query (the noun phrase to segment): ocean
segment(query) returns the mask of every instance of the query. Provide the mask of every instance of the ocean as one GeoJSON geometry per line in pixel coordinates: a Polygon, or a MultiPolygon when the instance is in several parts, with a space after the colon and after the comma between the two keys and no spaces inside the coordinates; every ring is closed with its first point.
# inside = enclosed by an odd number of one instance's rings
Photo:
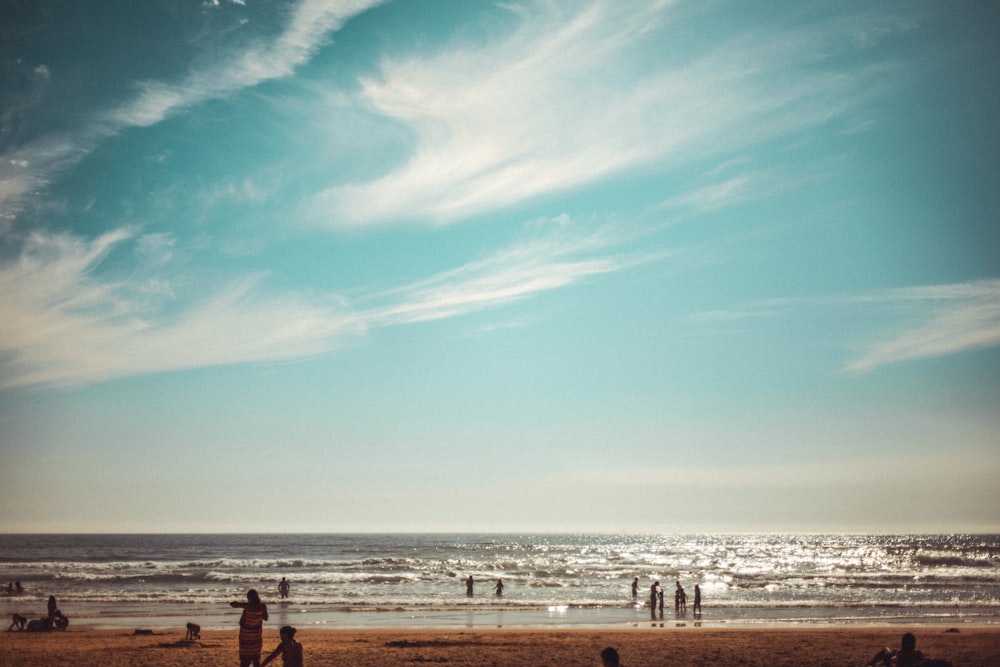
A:
{"type": "Polygon", "coordinates": [[[115,628],[179,628],[191,620],[206,628],[234,628],[240,612],[227,602],[244,599],[247,589],[257,589],[270,610],[270,624],[343,628],[392,627],[607,627],[643,624],[723,626],[857,624],[1000,624],[1000,535],[734,535],[291,534],[131,535],[0,535],[0,586],[19,581],[24,591],[0,595],[0,609],[8,619],[15,612],[31,618],[45,616],[47,598],[53,594],[72,627],[115,628]],[[648,607],[649,588],[657,579],[666,592],[663,616],[648,607]],[[679,582],[689,596],[686,612],[674,609],[674,591],[679,582]],[[703,610],[696,615],[692,608],[695,583],[702,590],[703,610]],[[288,599],[279,599],[278,583],[284,577],[291,583],[288,599]],[[638,576],[639,595],[633,600],[630,583],[638,576]],[[504,585],[502,598],[492,590],[500,578],[504,585]],[[473,597],[467,597],[466,579],[474,580],[473,597]]]}

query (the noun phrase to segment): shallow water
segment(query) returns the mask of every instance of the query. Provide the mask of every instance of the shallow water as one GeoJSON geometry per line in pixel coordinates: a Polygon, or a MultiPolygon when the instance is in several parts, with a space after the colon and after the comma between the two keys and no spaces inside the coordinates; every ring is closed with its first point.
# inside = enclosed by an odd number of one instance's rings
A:
{"type": "Polygon", "coordinates": [[[248,588],[258,589],[271,611],[271,623],[339,627],[466,627],[643,624],[653,622],[646,601],[651,582],[658,579],[667,593],[663,618],[655,614],[656,624],[758,624],[781,625],[852,623],[1000,623],[1000,536],[686,535],[359,535],[7,535],[0,537],[0,582],[21,581],[25,593],[0,597],[0,612],[42,616],[48,595],[56,595],[60,607],[76,624],[103,627],[172,627],[196,619],[204,627],[233,627],[239,612],[228,607],[228,600],[244,599],[248,588]],[[688,612],[675,612],[672,598],[676,581],[688,591],[688,612]],[[697,620],[690,609],[695,583],[703,590],[704,612],[697,620]],[[279,601],[276,583],[284,576],[292,583],[289,600],[279,601]],[[471,575],[477,581],[473,598],[466,597],[465,578],[471,575]],[[492,594],[492,585],[502,577],[505,587],[502,599],[492,594]],[[640,579],[639,597],[633,600],[629,589],[634,576],[640,579]]]}

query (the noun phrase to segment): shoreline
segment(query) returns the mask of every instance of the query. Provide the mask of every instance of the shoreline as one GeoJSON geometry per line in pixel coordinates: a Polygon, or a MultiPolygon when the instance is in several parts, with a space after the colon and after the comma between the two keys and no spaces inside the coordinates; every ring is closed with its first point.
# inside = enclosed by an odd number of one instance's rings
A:
{"type": "MultiPolygon", "coordinates": [[[[784,616],[777,618],[755,617],[736,618],[725,616],[696,618],[672,617],[651,619],[645,614],[622,614],[615,611],[579,614],[538,611],[501,612],[481,611],[458,614],[446,613],[426,613],[385,609],[372,611],[328,614],[271,612],[268,626],[293,625],[301,629],[368,631],[407,631],[424,630],[435,631],[497,629],[537,630],[546,631],[585,629],[607,631],[636,628],[768,629],[887,628],[916,627],[939,628],[1000,628],[1000,624],[991,619],[955,617],[929,617],[906,615],[890,615],[878,617],[804,617],[784,616]]],[[[70,616],[72,628],[91,631],[130,631],[139,628],[162,632],[181,626],[191,620],[206,630],[225,631],[237,625],[240,615],[224,614],[211,616],[180,612],[139,616],[109,614],[96,616],[70,616]]]]}
{"type": "MultiPolygon", "coordinates": [[[[701,664],[782,667],[813,663],[823,665],[863,665],[883,646],[897,646],[903,632],[913,632],[924,655],[947,660],[957,667],[985,667],[1000,664],[1000,626],[971,626],[954,629],[938,625],[915,624],[910,626],[748,627],[640,627],[605,629],[583,628],[423,628],[355,629],[300,627],[296,638],[304,645],[306,665],[352,664],[358,667],[435,663],[458,667],[482,667],[502,664],[509,667],[534,667],[541,664],[599,665],[599,651],[613,645],[621,654],[624,667],[701,664]]],[[[84,667],[204,666],[236,663],[238,629],[202,631],[200,640],[185,641],[182,627],[142,635],[128,630],[101,630],[71,627],[64,632],[39,633],[13,632],[0,634],[0,667],[25,667],[41,664],[72,664],[84,667]]],[[[264,628],[264,656],[278,644],[278,625],[270,621],[264,628]]]]}
{"type": "MultiPolygon", "coordinates": [[[[754,627],[787,628],[939,626],[970,627],[1000,627],[1000,618],[986,610],[883,607],[857,609],[780,607],[770,608],[709,608],[701,614],[668,612],[651,617],[647,609],[630,606],[574,606],[506,607],[498,606],[409,608],[389,606],[347,610],[337,607],[309,607],[292,604],[268,603],[271,625],[291,624],[301,628],[310,627],[335,629],[376,630],[523,628],[558,629],[587,628],[607,630],[636,627],[659,627],[750,628],[754,627]]],[[[157,605],[130,608],[117,605],[106,608],[64,609],[74,627],[101,630],[149,628],[158,630],[180,626],[190,620],[207,630],[225,630],[235,626],[239,617],[238,611],[214,605],[157,605]]],[[[39,615],[35,609],[28,617],[39,615]]]]}
{"type": "MultiPolygon", "coordinates": [[[[769,628],[890,627],[1000,627],[1000,619],[992,609],[877,607],[849,608],[822,607],[722,608],[709,607],[701,614],[668,612],[651,617],[647,609],[630,606],[587,606],[557,605],[533,607],[478,606],[409,608],[398,606],[372,607],[357,609],[277,603],[268,603],[271,626],[290,624],[302,628],[358,630],[413,630],[426,628],[432,630],[510,628],[568,629],[581,628],[608,630],[638,627],[769,628]]],[[[228,630],[236,625],[240,614],[226,605],[127,604],[78,606],[68,603],[61,606],[71,622],[70,627],[91,630],[131,630],[138,628],[161,630],[182,626],[190,620],[206,630],[228,630]]],[[[0,605],[0,613],[7,619],[15,612],[33,619],[45,615],[42,609],[0,605]]]]}

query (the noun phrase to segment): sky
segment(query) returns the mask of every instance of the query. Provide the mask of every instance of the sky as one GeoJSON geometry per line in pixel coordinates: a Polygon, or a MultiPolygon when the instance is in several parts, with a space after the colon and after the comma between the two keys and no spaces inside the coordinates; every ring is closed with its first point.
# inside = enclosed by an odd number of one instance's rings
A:
{"type": "Polygon", "coordinates": [[[1000,10],[994,2],[465,1],[279,0],[1,1],[0,9],[0,532],[1000,532],[1000,89],[1000,10]]]}

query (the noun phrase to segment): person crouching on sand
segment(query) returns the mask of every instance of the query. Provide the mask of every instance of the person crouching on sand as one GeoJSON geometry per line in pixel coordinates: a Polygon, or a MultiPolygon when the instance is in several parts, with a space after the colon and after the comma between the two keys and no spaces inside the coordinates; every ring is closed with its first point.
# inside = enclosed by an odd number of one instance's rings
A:
{"type": "Polygon", "coordinates": [[[262,630],[263,621],[268,620],[268,613],[266,605],[262,603],[256,590],[251,589],[247,593],[247,602],[231,602],[229,606],[243,609],[240,621],[239,645],[240,667],[259,667],[263,641],[262,630]]]}
{"type": "Polygon", "coordinates": [[[279,632],[282,641],[267,658],[261,663],[261,667],[268,665],[278,654],[282,654],[282,664],[286,667],[303,667],[303,649],[301,644],[294,639],[296,629],[290,626],[283,626],[279,632]]]}

